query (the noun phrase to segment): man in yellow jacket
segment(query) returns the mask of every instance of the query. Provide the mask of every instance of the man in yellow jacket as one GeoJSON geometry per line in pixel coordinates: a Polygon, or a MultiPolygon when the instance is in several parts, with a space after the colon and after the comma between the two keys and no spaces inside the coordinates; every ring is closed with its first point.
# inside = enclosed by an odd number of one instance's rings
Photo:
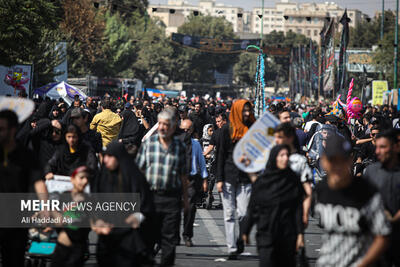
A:
{"type": "Polygon", "coordinates": [[[95,115],[90,125],[90,129],[95,130],[101,133],[102,137],[102,144],[104,148],[114,139],[118,136],[120,129],[122,121],[119,115],[111,111],[111,101],[108,99],[103,100],[101,105],[103,111],[95,115]]]}

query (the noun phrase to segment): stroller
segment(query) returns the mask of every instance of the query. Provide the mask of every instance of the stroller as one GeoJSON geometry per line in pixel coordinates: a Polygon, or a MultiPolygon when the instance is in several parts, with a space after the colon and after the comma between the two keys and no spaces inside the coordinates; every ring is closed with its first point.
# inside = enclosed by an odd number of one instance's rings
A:
{"type": "Polygon", "coordinates": [[[331,125],[319,125],[316,130],[316,131],[309,141],[306,148],[307,148],[308,156],[310,162],[310,166],[312,167],[314,175],[314,185],[326,177],[326,173],[323,169],[321,165],[320,160],[325,150],[326,144],[327,139],[332,136],[340,136],[344,138],[342,134],[340,134],[335,126],[331,125]]]}
{"type": "Polygon", "coordinates": [[[198,208],[211,209],[213,205],[214,197],[212,192],[215,184],[215,176],[212,169],[215,161],[214,157],[206,160],[206,168],[209,175],[208,178],[208,191],[206,192],[201,191],[201,192],[196,205],[198,208]]]}
{"type": "Polygon", "coordinates": [[[28,248],[25,254],[25,267],[45,267],[51,262],[51,258],[56,246],[57,235],[55,231],[47,232],[49,233],[44,233],[41,229],[31,228],[29,232],[28,248]]]}
{"type": "MultiPolygon", "coordinates": [[[[56,247],[56,245],[58,234],[54,229],[50,231],[45,233],[42,228],[30,228],[29,230],[27,251],[25,253],[25,267],[46,267],[51,263],[51,259],[56,247]]],[[[72,189],[72,185],[70,182],[70,177],[58,175],[55,175],[53,180],[46,180],[46,186],[51,198],[55,197],[55,194],[64,192],[72,189]]],[[[88,250],[86,254],[86,259],[88,259],[91,255],[88,250]]],[[[85,192],[89,193],[89,186],[85,187],[85,192]]],[[[89,246],[93,246],[96,244],[89,244],[89,246]]]]}

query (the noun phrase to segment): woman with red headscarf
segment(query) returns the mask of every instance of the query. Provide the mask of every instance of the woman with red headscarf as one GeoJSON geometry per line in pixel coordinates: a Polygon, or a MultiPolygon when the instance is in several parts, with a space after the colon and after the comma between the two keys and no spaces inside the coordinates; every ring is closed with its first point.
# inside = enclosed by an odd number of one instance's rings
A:
{"type": "Polygon", "coordinates": [[[239,222],[245,216],[251,193],[251,182],[247,174],[239,170],[234,163],[233,158],[233,151],[236,144],[246,133],[250,127],[255,121],[251,103],[247,100],[241,98],[233,103],[229,117],[229,122],[221,128],[221,133],[218,141],[217,170],[217,188],[221,195],[222,203],[223,203],[226,238],[229,254],[228,259],[232,260],[237,259],[237,255],[241,254],[244,249],[244,243],[240,237],[243,231],[239,231],[240,235],[236,237],[235,230],[235,213],[237,209],[239,222]]]}

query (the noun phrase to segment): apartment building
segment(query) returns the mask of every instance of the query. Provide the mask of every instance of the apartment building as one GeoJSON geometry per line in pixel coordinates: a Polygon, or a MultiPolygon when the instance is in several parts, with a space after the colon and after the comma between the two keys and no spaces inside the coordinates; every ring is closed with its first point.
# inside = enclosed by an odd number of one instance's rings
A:
{"type": "MultiPolygon", "coordinates": [[[[178,27],[185,23],[190,15],[208,15],[218,17],[223,17],[233,25],[234,32],[240,35],[247,33],[260,34],[261,30],[265,34],[275,31],[281,31],[285,33],[291,31],[302,34],[312,39],[318,43],[320,42],[320,32],[327,20],[333,19],[337,22],[346,10],[333,2],[315,3],[311,2],[305,3],[290,2],[290,0],[283,0],[276,2],[274,7],[265,7],[263,14],[261,7],[254,8],[252,11],[246,11],[242,8],[216,3],[216,0],[200,0],[197,5],[190,4],[184,0],[168,0],[167,5],[149,5],[148,10],[148,14],[152,17],[159,17],[167,27],[166,31],[169,36],[173,32],[177,32],[178,27]]],[[[346,11],[351,20],[348,26],[353,27],[358,23],[368,17],[360,11],[355,9],[350,9],[346,11]]]]}
{"type": "MultiPolygon", "coordinates": [[[[323,27],[326,20],[334,19],[338,21],[346,10],[333,2],[317,3],[301,3],[289,2],[289,0],[281,0],[281,2],[277,2],[274,7],[270,7],[264,8],[264,14],[262,14],[262,8],[260,7],[254,8],[252,12],[252,32],[257,33],[261,33],[261,25],[263,22],[263,33],[266,34],[274,31],[281,31],[285,33],[291,31],[302,34],[310,38],[319,43],[320,39],[320,35],[319,34],[323,27]]],[[[363,19],[368,17],[358,10],[351,9],[347,11],[348,16],[351,20],[348,26],[353,27],[363,19]]]]}
{"type": "Polygon", "coordinates": [[[218,17],[223,17],[233,25],[234,32],[243,32],[245,29],[249,31],[251,30],[250,24],[251,20],[250,12],[244,12],[243,8],[230,6],[218,3],[213,0],[200,0],[198,5],[193,5],[183,0],[168,0],[167,5],[149,5],[147,12],[152,17],[157,17],[163,21],[167,28],[167,33],[176,32],[177,28],[185,22],[190,15],[196,16],[201,14],[204,15],[208,15],[218,17]],[[184,19],[182,21],[182,15],[184,19]]]}

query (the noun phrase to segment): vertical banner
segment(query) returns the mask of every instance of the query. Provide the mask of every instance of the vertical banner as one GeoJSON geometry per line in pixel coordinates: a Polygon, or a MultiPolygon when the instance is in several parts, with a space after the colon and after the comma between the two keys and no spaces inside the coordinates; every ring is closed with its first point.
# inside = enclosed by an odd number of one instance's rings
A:
{"type": "Polygon", "coordinates": [[[304,48],[305,52],[304,57],[303,63],[304,62],[305,83],[306,91],[306,95],[307,97],[311,97],[311,83],[310,66],[311,68],[310,59],[310,53],[311,55],[310,49],[311,49],[309,45],[304,48]]]}
{"type": "Polygon", "coordinates": [[[4,66],[0,65],[0,95],[12,95],[12,96],[16,95],[22,91],[29,95],[30,90],[31,86],[32,76],[32,65],[16,65],[9,67],[4,66]]]}
{"type": "Polygon", "coordinates": [[[300,90],[300,94],[303,95],[304,95],[304,74],[303,57],[303,47],[301,44],[299,47],[299,72],[300,90]]]}
{"type": "Polygon", "coordinates": [[[294,96],[295,94],[295,88],[294,84],[295,80],[294,81],[294,76],[293,59],[294,61],[293,54],[293,49],[291,49],[290,57],[289,74],[289,88],[291,96],[294,96]]]}
{"type": "Polygon", "coordinates": [[[301,60],[302,82],[302,90],[303,88],[302,95],[304,96],[308,96],[308,85],[307,74],[308,72],[306,68],[306,64],[307,60],[306,61],[307,56],[306,55],[306,51],[307,51],[305,46],[301,46],[301,60]]]}
{"type": "Polygon", "coordinates": [[[320,33],[320,53],[319,72],[319,80],[318,97],[323,90],[323,80],[324,74],[325,68],[324,70],[325,62],[325,34],[327,26],[326,21],[323,26],[323,28],[320,33]]]}
{"type": "Polygon", "coordinates": [[[299,93],[299,79],[298,70],[298,49],[297,47],[293,47],[292,49],[291,64],[291,77],[292,91],[295,93],[292,95],[296,95],[296,93],[299,93]]]}
{"type": "Polygon", "coordinates": [[[265,53],[264,55],[261,49],[259,49],[259,54],[257,60],[257,67],[255,81],[256,85],[255,102],[255,114],[256,118],[260,118],[264,112],[265,110],[265,82],[264,78],[265,74],[265,63],[264,59],[265,53]]]}
{"type": "Polygon", "coordinates": [[[299,57],[299,48],[297,47],[295,48],[294,49],[294,57],[295,75],[295,79],[296,93],[300,93],[300,74],[299,57]]]}
{"type": "Polygon", "coordinates": [[[334,91],[334,34],[335,30],[334,21],[332,17],[331,20],[326,32],[324,35],[325,46],[324,65],[323,89],[324,92],[334,91]]]}
{"type": "Polygon", "coordinates": [[[338,66],[337,80],[338,84],[338,93],[342,95],[345,95],[345,91],[346,75],[347,54],[346,52],[349,40],[349,22],[350,20],[347,15],[347,9],[346,9],[341,19],[340,18],[340,22],[342,25],[342,31],[340,45],[339,59],[338,66]]]}
{"type": "Polygon", "coordinates": [[[310,76],[311,82],[311,90],[312,94],[317,94],[318,86],[318,80],[319,76],[318,69],[318,60],[316,51],[317,47],[314,46],[312,42],[312,40],[310,40],[310,46],[311,60],[310,65],[311,63],[311,78],[310,76]]]}
{"type": "Polygon", "coordinates": [[[383,105],[383,96],[384,92],[388,90],[388,83],[387,81],[383,81],[377,80],[372,82],[373,97],[372,98],[372,105],[383,105]]]}

